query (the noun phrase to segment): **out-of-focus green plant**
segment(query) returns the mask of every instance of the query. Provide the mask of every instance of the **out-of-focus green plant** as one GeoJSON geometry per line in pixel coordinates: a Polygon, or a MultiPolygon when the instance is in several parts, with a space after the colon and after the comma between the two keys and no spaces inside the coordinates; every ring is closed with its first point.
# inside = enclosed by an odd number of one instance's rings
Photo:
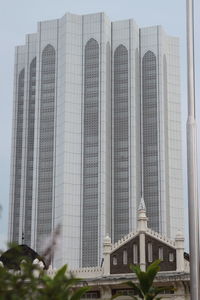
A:
{"type": "MultiPolygon", "coordinates": [[[[47,271],[42,268],[40,264],[32,263],[34,254],[38,261],[42,258],[34,253],[33,249],[26,250],[27,245],[19,245],[12,243],[8,245],[9,250],[5,252],[0,251],[1,260],[5,261],[6,265],[5,267],[0,260],[0,300],[79,300],[90,288],[87,286],[81,286],[81,280],[72,276],[67,270],[67,265],[65,265],[56,272],[55,276],[49,276],[47,271]]],[[[58,237],[60,233],[60,226],[58,225],[53,234],[49,244],[44,251],[43,255],[46,259],[46,265],[49,266],[51,259],[53,255],[58,237]]],[[[0,205],[0,214],[2,209],[0,205]]],[[[44,265],[43,260],[42,264],[44,265]]]]}
{"type": "Polygon", "coordinates": [[[171,291],[174,289],[171,287],[158,287],[153,285],[154,280],[156,276],[160,269],[160,260],[157,260],[150,265],[149,265],[146,271],[147,272],[142,271],[140,267],[141,266],[135,266],[131,265],[130,267],[131,269],[136,275],[139,282],[140,283],[136,284],[131,281],[127,282],[127,283],[133,290],[136,296],[131,297],[136,300],[140,299],[149,300],[160,300],[161,298],[156,296],[167,290],[171,291]]]}
{"type": "Polygon", "coordinates": [[[90,289],[87,287],[80,287],[80,279],[75,278],[71,275],[67,274],[67,267],[66,265],[57,271],[55,276],[52,277],[48,276],[46,271],[40,268],[37,264],[33,264],[29,262],[22,262],[20,271],[8,270],[4,266],[0,265],[0,300],[33,300],[31,299],[38,300],[79,300],[83,294],[90,289]]]}

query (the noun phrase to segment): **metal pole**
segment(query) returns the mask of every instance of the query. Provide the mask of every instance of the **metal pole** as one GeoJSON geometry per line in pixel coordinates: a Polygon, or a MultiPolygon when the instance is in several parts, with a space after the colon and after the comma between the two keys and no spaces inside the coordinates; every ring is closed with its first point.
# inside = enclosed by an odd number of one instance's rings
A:
{"type": "Polygon", "coordinates": [[[198,196],[197,161],[197,129],[195,111],[195,77],[194,54],[194,15],[193,0],[186,0],[187,2],[186,10],[187,14],[187,65],[188,87],[188,109],[187,132],[187,154],[188,176],[188,202],[189,224],[189,234],[190,256],[190,282],[191,300],[195,300],[200,299],[199,286],[199,213],[198,196]]]}

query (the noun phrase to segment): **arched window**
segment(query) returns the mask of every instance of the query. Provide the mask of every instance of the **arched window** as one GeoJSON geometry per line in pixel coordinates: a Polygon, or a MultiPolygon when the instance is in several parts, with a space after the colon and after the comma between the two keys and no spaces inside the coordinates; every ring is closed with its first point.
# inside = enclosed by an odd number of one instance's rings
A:
{"type": "Polygon", "coordinates": [[[114,92],[113,115],[114,124],[113,141],[114,152],[113,163],[113,180],[114,196],[113,200],[114,204],[114,241],[119,240],[123,236],[128,233],[129,229],[129,163],[128,159],[129,155],[128,144],[128,119],[129,121],[128,112],[128,52],[127,48],[123,45],[119,45],[116,49],[114,53],[114,92]]]}
{"type": "Polygon", "coordinates": [[[53,194],[53,176],[54,154],[54,133],[55,111],[55,77],[56,55],[54,47],[52,45],[48,44],[44,49],[42,53],[41,70],[41,81],[40,104],[40,121],[39,144],[39,161],[38,184],[38,201],[37,224],[37,250],[39,251],[41,248],[41,241],[52,232],[52,216],[53,194]]]}
{"type": "Polygon", "coordinates": [[[175,253],[171,252],[169,254],[169,262],[174,262],[174,254],[175,253]]]}
{"type": "Polygon", "coordinates": [[[83,151],[83,210],[82,233],[82,266],[96,266],[98,263],[98,235],[99,237],[98,228],[98,149],[99,141],[98,143],[99,135],[99,44],[95,39],[91,38],[87,43],[85,47],[84,77],[84,128],[83,151]]]}
{"type": "Polygon", "coordinates": [[[19,230],[20,208],[21,186],[22,164],[22,150],[23,132],[24,110],[24,85],[25,69],[23,68],[20,72],[18,78],[18,85],[17,83],[18,90],[17,95],[16,116],[16,134],[15,155],[15,161],[14,192],[13,198],[14,203],[13,210],[13,232],[12,241],[18,243],[19,241],[19,230]]]}
{"type": "Polygon", "coordinates": [[[159,206],[158,173],[158,117],[157,112],[158,108],[157,101],[157,74],[156,57],[154,53],[148,50],[143,57],[142,62],[142,94],[143,96],[142,100],[143,114],[143,178],[144,198],[149,218],[149,227],[156,231],[159,231],[159,206]]]}
{"type": "Polygon", "coordinates": [[[127,254],[127,250],[123,250],[123,264],[126,265],[128,261],[127,254]]]}
{"type": "Polygon", "coordinates": [[[163,247],[159,247],[158,249],[159,253],[158,257],[160,261],[161,260],[162,262],[163,258],[163,247]]]}
{"type": "Polygon", "coordinates": [[[117,265],[117,258],[115,254],[113,257],[113,265],[117,265]]]}
{"type": "Polygon", "coordinates": [[[36,84],[36,56],[31,62],[30,66],[29,77],[29,88],[28,111],[28,122],[27,145],[27,155],[26,170],[26,174],[25,207],[25,218],[24,239],[24,243],[29,246],[31,246],[31,234],[32,212],[32,200],[33,178],[33,164],[34,142],[34,135],[35,113],[35,106],[36,84]]]}
{"type": "Polygon", "coordinates": [[[150,242],[149,241],[147,245],[148,257],[148,262],[152,262],[153,260],[153,254],[152,243],[150,242]]]}
{"type": "Polygon", "coordinates": [[[133,264],[138,264],[138,246],[135,242],[133,245],[133,264]]]}

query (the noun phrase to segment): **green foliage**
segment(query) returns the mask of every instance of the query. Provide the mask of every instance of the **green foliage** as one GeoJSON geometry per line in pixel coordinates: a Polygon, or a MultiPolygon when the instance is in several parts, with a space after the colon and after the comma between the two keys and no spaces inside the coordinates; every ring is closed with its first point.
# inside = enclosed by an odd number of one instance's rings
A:
{"type": "Polygon", "coordinates": [[[136,275],[139,282],[137,285],[130,281],[126,283],[133,289],[136,296],[133,296],[133,299],[138,300],[138,296],[140,300],[141,299],[150,300],[156,299],[154,300],[159,300],[162,298],[158,298],[157,295],[162,293],[165,290],[172,290],[172,288],[170,287],[157,287],[153,286],[153,282],[156,276],[160,269],[160,260],[157,260],[150,265],[149,265],[146,271],[147,272],[142,271],[139,266],[135,266],[131,265],[130,267],[132,270],[136,275]]]}
{"type": "Polygon", "coordinates": [[[71,275],[67,275],[67,267],[66,265],[57,271],[55,276],[51,277],[46,274],[46,271],[42,270],[36,265],[29,262],[23,262],[21,265],[21,271],[14,271],[9,270],[4,267],[0,266],[0,300],[37,300],[66,300],[79,300],[83,294],[90,289],[87,287],[78,287],[78,283],[80,286],[80,279],[75,278],[71,275]]]}

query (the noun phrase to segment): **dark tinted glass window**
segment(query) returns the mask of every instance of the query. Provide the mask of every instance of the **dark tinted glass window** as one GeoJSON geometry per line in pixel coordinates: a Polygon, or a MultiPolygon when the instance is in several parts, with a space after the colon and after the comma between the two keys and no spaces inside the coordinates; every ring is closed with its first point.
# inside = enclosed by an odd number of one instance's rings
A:
{"type": "Polygon", "coordinates": [[[82,266],[94,266],[98,265],[98,188],[98,160],[99,116],[98,117],[99,111],[99,46],[96,40],[90,38],[85,47],[85,55],[84,78],[84,129],[83,152],[83,217],[82,240],[82,266]]]}
{"type": "Polygon", "coordinates": [[[42,53],[41,79],[40,112],[40,125],[39,148],[39,157],[38,190],[37,225],[37,247],[38,253],[42,246],[42,241],[48,236],[49,236],[52,230],[52,216],[53,194],[53,172],[54,150],[54,135],[55,101],[55,63],[56,55],[54,47],[50,45],[47,45],[42,53]]]}
{"type": "Polygon", "coordinates": [[[157,78],[156,61],[156,57],[154,53],[149,50],[144,56],[142,62],[142,78],[143,110],[143,170],[144,198],[146,206],[148,218],[149,218],[149,227],[156,231],[159,231],[159,206],[158,173],[158,132],[157,99],[157,78]]]}
{"type": "Polygon", "coordinates": [[[128,158],[129,154],[128,147],[128,51],[125,46],[121,45],[114,51],[114,105],[113,109],[114,127],[114,141],[113,145],[114,149],[114,158],[113,162],[114,166],[113,172],[114,186],[114,239],[115,242],[123,237],[129,230],[129,167],[128,158]]]}

